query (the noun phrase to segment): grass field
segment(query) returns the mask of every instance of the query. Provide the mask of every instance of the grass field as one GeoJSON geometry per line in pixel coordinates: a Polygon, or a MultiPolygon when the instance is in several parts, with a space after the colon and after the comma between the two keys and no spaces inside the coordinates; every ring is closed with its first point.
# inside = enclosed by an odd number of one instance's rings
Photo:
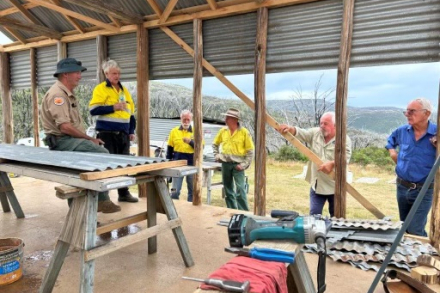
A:
{"type": "MultiPolygon", "coordinates": [[[[298,211],[301,214],[308,214],[309,210],[309,195],[310,185],[303,179],[297,179],[293,177],[302,173],[304,163],[298,162],[280,162],[269,159],[267,162],[266,179],[266,213],[269,214],[273,209],[298,211]]],[[[352,186],[358,191],[384,214],[391,217],[393,221],[398,221],[399,219],[396,197],[396,185],[390,182],[395,179],[395,172],[386,170],[373,166],[362,166],[354,164],[350,164],[349,169],[353,174],[353,182],[362,177],[374,177],[380,180],[374,184],[360,183],[352,183],[352,186]]],[[[346,218],[357,219],[376,219],[373,215],[355,200],[351,195],[347,193],[347,207],[346,218]]],[[[250,165],[252,166],[245,172],[249,179],[250,191],[249,189],[248,200],[251,210],[253,210],[254,202],[254,165],[250,165]]],[[[225,202],[221,195],[221,189],[212,190],[211,201],[211,205],[226,207],[225,202]]],[[[212,178],[212,182],[221,182],[221,172],[216,172],[212,178]]],[[[186,200],[187,194],[185,181],[181,193],[180,200],[186,200]]],[[[202,202],[206,204],[206,188],[203,187],[202,202]]],[[[326,204],[323,212],[324,216],[329,215],[328,210],[328,205],[326,204]]],[[[430,214],[428,219],[427,232],[429,227],[430,214]]]]}

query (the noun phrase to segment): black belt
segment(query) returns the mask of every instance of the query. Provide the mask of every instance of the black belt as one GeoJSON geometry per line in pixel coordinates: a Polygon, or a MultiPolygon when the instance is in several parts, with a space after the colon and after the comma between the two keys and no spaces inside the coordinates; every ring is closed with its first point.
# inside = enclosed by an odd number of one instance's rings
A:
{"type": "Polygon", "coordinates": [[[108,131],[106,130],[102,131],[98,130],[98,133],[102,133],[113,134],[118,135],[123,134],[127,134],[123,131],[108,131]]]}
{"type": "MultiPolygon", "coordinates": [[[[415,183],[406,181],[398,177],[397,178],[396,182],[399,184],[404,186],[410,189],[420,189],[422,188],[424,183],[415,183]]],[[[433,189],[434,187],[434,183],[431,183],[428,188],[429,189],[433,189]]]]}

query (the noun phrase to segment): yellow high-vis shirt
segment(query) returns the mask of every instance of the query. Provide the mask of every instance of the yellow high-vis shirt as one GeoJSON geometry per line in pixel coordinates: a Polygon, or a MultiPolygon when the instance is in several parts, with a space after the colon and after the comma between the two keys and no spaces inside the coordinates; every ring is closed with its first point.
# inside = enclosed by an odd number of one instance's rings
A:
{"type": "Polygon", "coordinates": [[[239,127],[232,135],[227,127],[220,129],[214,140],[213,144],[218,146],[222,145],[222,149],[221,153],[227,155],[246,156],[249,151],[254,150],[254,146],[251,135],[247,129],[243,127],[239,127]]]}
{"type": "Polygon", "coordinates": [[[194,153],[194,149],[191,145],[184,142],[182,138],[190,138],[192,141],[194,138],[194,136],[191,125],[186,131],[182,126],[177,126],[170,131],[170,133],[168,141],[168,145],[174,148],[174,152],[184,153],[188,153],[190,154],[194,153]]]}

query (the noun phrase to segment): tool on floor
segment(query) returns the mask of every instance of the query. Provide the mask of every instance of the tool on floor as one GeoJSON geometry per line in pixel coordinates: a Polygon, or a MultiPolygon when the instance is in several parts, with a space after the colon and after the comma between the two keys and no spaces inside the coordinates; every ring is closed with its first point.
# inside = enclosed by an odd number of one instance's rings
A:
{"type": "Polygon", "coordinates": [[[326,288],[325,279],[325,273],[326,269],[325,265],[326,255],[326,236],[331,227],[331,221],[325,220],[318,216],[299,216],[299,213],[291,212],[285,217],[285,211],[281,211],[282,218],[277,221],[257,221],[243,214],[237,214],[231,217],[228,227],[228,233],[230,246],[241,248],[250,244],[256,240],[290,240],[299,244],[307,244],[316,243],[318,247],[318,253],[319,257],[317,275],[318,293],[324,292],[326,288]]]}
{"type": "Polygon", "coordinates": [[[188,280],[196,281],[204,283],[208,285],[214,286],[224,290],[226,291],[235,292],[241,292],[245,293],[249,292],[250,285],[250,281],[240,282],[229,280],[214,279],[212,278],[204,279],[188,277],[183,276],[182,278],[188,280]]]}
{"type": "Polygon", "coordinates": [[[250,249],[242,248],[230,247],[225,249],[226,252],[234,253],[240,256],[244,256],[253,258],[265,261],[270,261],[286,263],[293,263],[295,259],[295,253],[287,251],[265,248],[258,248],[258,247],[250,249]]]}

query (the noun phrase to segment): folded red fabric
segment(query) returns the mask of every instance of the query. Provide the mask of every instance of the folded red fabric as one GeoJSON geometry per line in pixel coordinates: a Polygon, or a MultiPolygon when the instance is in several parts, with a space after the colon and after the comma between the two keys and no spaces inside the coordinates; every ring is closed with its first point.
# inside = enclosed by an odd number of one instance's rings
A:
{"type": "MultiPolygon", "coordinates": [[[[231,280],[241,282],[250,281],[250,292],[255,293],[288,293],[286,281],[287,275],[287,270],[285,264],[277,262],[263,261],[247,257],[238,256],[232,259],[210,275],[209,278],[212,278],[224,280],[231,280]]],[[[218,290],[218,288],[204,284],[200,287],[205,290],[218,290]]]]}

